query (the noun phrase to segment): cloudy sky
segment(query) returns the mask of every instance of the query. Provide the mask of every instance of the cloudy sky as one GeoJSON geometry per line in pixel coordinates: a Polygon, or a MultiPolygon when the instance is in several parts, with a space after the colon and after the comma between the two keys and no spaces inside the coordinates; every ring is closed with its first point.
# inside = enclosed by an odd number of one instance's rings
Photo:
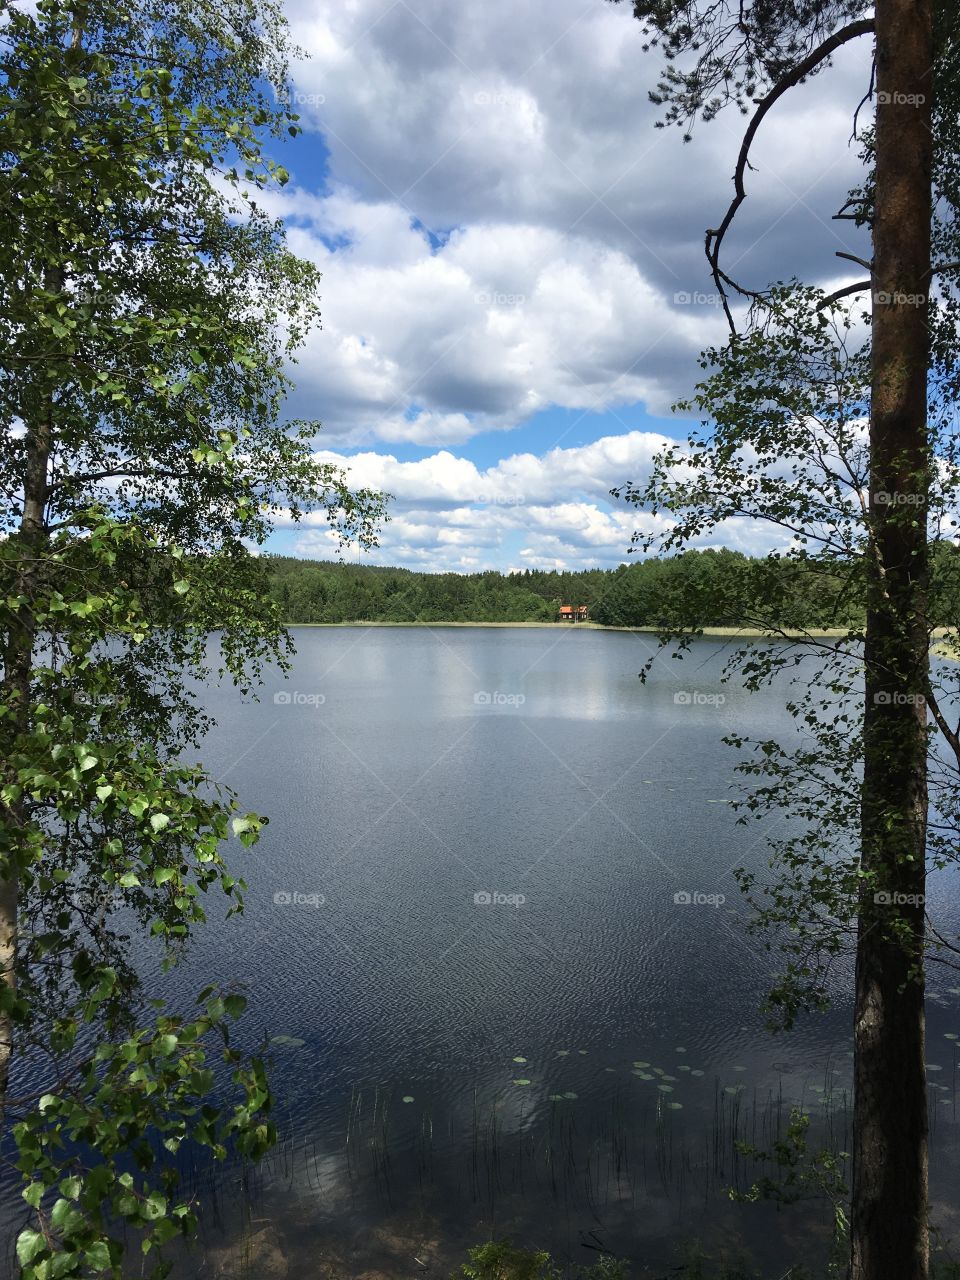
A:
{"type": "MultiPolygon", "coordinates": [[[[611,486],[641,479],[664,437],[684,437],[689,425],[669,408],[695,382],[697,353],[725,334],[703,253],[703,235],[725,212],[744,120],[733,110],[698,128],[685,146],[677,129],[654,129],[658,110],[647,101],[660,61],[644,51],[631,5],[597,0],[496,0],[470,7],[443,0],[287,0],[294,37],[307,56],[294,65],[293,86],[305,133],[281,149],[292,182],[268,206],[286,219],[291,247],[323,270],[323,328],[312,335],[297,364],[290,414],[321,420],[318,454],[344,464],[355,484],[374,484],[396,495],[375,561],[433,570],[613,565],[624,561],[638,513],[608,497],[611,486]]],[[[865,253],[853,225],[830,220],[857,179],[856,145],[850,142],[852,114],[867,85],[866,44],[845,49],[832,69],[787,96],[767,118],[753,153],[750,193],[727,244],[726,265],[756,286],[793,276],[824,284],[844,283],[862,273],[835,258],[837,249],[865,253]]],[[[279,529],[270,549],[326,558],[334,547],[322,523],[279,529]]],[[[760,551],[759,533],[745,527],[729,529],[727,544],[760,551]]]]}

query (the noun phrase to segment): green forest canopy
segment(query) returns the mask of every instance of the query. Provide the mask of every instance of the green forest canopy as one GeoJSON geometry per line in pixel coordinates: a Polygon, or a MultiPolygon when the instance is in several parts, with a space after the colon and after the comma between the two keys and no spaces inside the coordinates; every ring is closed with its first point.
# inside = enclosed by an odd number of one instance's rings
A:
{"type": "MultiPolygon", "coordinates": [[[[687,552],[673,557],[638,560],[616,568],[569,571],[528,569],[505,574],[491,570],[471,574],[418,572],[406,569],[308,560],[272,555],[262,557],[263,588],[276,601],[287,623],[398,622],[554,622],[560,605],[587,605],[592,623],[623,627],[692,626],[743,626],[769,628],[858,627],[862,620],[862,593],[849,568],[813,558],[803,562],[767,557],[752,558],[726,548],[687,552]]],[[[936,546],[931,604],[936,625],[951,625],[960,615],[960,549],[946,542],[936,546]]]]}

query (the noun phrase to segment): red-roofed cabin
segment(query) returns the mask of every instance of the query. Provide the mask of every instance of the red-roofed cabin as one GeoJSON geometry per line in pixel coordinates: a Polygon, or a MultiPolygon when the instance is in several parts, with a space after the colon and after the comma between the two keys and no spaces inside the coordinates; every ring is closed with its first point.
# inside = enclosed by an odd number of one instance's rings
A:
{"type": "Polygon", "coordinates": [[[571,623],[586,622],[588,619],[588,606],[580,605],[582,606],[561,606],[559,610],[559,622],[571,623]]]}

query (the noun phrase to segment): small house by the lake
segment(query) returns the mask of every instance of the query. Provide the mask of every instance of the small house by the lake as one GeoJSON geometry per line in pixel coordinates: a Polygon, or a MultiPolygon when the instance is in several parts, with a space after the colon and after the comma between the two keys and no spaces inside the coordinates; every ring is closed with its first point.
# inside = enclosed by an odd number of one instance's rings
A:
{"type": "Polygon", "coordinates": [[[576,623],[588,621],[588,607],[584,605],[578,606],[562,605],[559,610],[559,621],[567,623],[576,623]]]}

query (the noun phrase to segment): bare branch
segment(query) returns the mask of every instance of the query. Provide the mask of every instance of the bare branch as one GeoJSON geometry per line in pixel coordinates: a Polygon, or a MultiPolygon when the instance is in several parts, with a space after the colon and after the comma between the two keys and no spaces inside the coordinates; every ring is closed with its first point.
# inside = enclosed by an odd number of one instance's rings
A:
{"type": "Polygon", "coordinates": [[[744,136],[734,174],[735,196],[718,228],[706,230],[705,249],[713,277],[723,301],[724,310],[732,333],[737,332],[728,304],[725,283],[743,296],[757,298],[757,294],[741,287],[720,269],[719,260],[722,241],[746,195],[744,176],[749,164],[750,147],[765,116],[784,93],[798,84],[843,45],[860,36],[873,33],[875,24],[872,19],[861,19],[840,29],[814,50],[776,84],[760,102],[744,136]]]}
{"type": "Polygon", "coordinates": [[[827,306],[847,296],[870,289],[872,282],[870,279],[863,281],[859,281],[853,284],[845,286],[822,299],[818,306],[818,310],[822,310],[827,306]]]}
{"type": "Polygon", "coordinates": [[[836,251],[834,256],[854,262],[862,266],[867,270],[872,272],[873,268],[873,264],[869,261],[850,253],[843,251],[836,251]]]}

